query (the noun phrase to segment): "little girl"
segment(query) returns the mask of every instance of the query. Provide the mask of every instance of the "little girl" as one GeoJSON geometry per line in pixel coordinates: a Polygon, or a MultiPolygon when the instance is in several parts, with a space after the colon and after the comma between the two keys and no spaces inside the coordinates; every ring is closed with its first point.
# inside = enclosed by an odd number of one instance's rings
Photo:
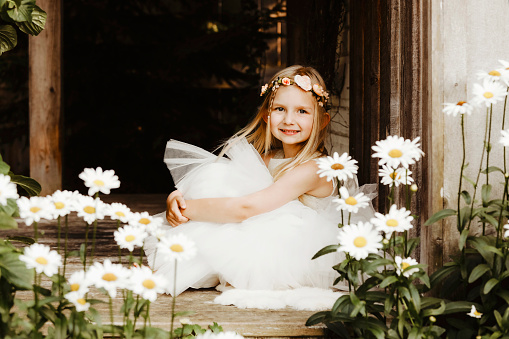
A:
{"type": "MultiPolygon", "coordinates": [[[[327,255],[311,261],[312,256],[322,248],[337,242],[338,224],[342,216],[332,203],[338,187],[317,174],[318,166],[314,160],[327,155],[324,145],[330,116],[326,111],[328,96],[323,79],[314,68],[295,65],[276,73],[269,83],[262,88],[263,103],[253,121],[226,142],[219,157],[194,146],[172,140],[168,142],[164,160],[171,172],[178,189],[170,194],[167,201],[166,217],[170,232],[184,234],[195,242],[198,252],[194,259],[178,264],[176,294],[180,293],[188,288],[213,287],[220,289],[230,285],[237,289],[262,290],[283,290],[308,286],[309,287],[331,288],[336,277],[332,266],[339,262],[338,256],[327,255]]],[[[151,238],[145,246],[149,263],[156,270],[173,274],[174,267],[157,256],[155,249],[156,239],[151,238]]],[[[344,183],[351,193],[358,188],[356,177],[344,183]]],[[[372,215],[372,210],[356,217],[367,221],[372,215]]]]}

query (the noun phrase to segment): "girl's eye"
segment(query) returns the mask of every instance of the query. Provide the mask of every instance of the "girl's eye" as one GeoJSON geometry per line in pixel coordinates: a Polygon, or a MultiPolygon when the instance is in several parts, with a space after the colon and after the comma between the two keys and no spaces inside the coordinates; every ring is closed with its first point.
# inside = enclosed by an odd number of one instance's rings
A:
{"type": "Polygon", "coordinates": [[[282,107],[276,107],[275,106],[274,111],[280,111],[280,112],[284,111],[284,108],[282,107]]]}
{"type": "Polygon", "coordinates": [[[302,109],[301,108],[298,112],[302,114],[306,114],[308,112],[306,110],[302,109]]]}

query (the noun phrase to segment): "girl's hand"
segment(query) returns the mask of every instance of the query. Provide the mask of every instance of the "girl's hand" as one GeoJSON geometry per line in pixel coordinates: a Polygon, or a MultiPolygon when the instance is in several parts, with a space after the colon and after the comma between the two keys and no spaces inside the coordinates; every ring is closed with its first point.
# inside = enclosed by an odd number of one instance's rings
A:
{"type": "Polygon", "coordinates": [[[190,220],[187,217],[183,216],[181,210],[183,210],[187,207],[185,201],[181,192],[177,190],[175,190],[168,196],[167,201],[166,219],[170,224],[171,226],[176,227],[190,220]]]}

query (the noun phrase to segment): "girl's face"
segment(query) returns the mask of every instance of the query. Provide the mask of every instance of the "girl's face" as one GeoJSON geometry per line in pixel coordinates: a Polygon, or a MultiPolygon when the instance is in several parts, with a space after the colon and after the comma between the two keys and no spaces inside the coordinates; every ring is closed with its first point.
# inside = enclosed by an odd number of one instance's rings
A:
{"type": "Polygon", "coordinates": [[[277,91],[275,96],[270,114],[270,129],[273,136],[282,142],[285,157],[294,157],[301,148],[303,143],[309,139],[312,131],[315,112],[315,100],[311,92],[307,92],[294,85],[287,86],[281,85],[277,91]]]}

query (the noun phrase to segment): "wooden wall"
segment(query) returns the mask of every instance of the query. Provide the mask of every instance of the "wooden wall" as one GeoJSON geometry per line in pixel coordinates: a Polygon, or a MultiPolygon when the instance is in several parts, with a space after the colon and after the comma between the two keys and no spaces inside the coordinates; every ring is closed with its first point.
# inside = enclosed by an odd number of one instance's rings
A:
{"type": "MultiPolygon", "coordinates": [[[[429,41],[431,4],[425,0],[406,1],[402,0],[351,1],[351,43],[350,98],[351,102],[350,125],[351,155],[360,162],[359,180],[361,184],[378,182],[378,164],[371,156],[371,146],[390,135],[396,135],[411,139],[420,136],[423,150],[428,154],[421,162],[411,168],[419,190],[411,211],[419,216],[411,235],[421,237],[421,247],[417,250],[416,257],[420,262],[429,264],[431,272],[442,263],[441,255],[442,251],[433,229],[420,227],[428,217],[433,206],[432,200],[440,193],[438,188],[430,184],[441,172],[431,173],[436,157],[432,150],[432,139],[433,135],[430,112],[430,56],[429,41]]],[[[375,202],[375,208],[382,213],[387,207],[386,199],[382,198],[375,202]]],[[[387,197],[388,188],[380,184],[379,197],[387,197]]]]}

